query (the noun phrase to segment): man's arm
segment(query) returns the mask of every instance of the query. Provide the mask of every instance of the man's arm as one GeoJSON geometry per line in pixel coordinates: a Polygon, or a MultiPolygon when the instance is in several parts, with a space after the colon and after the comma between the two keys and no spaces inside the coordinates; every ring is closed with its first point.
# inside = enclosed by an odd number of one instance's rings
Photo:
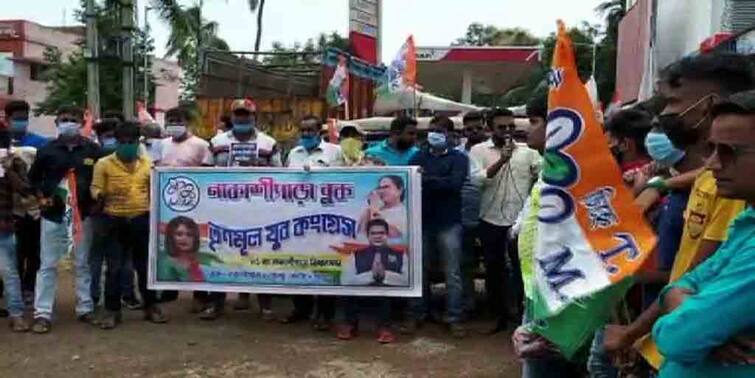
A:
{"type": "Polygon", "coordinates": [[[462,155],[457,155],[453,162],[453,166],[448,176],[429,176],[423,175],[423,188],[439,191],[460,191],[468,175],[469,169],[469,164],[466,156],[462,155]]]}
{"type": "Polygon", "coordinates": [[[605,330],[604,341],[604,348],[607,353],[614,353],[623,351],[631,347],[635,341],[639,339],[643,336],[651,332],[653,326],[658,318],[662,315],[661,308],[657,300],[634,321],[627,326],[615,325],[607,325],[605,330]]]}
{"type": "Polygon", "coordinates": [[[703,240],[701,243],[697,253],[694,257],[690,267],[690,271],[696,267],[713,255],[720,246],[722,242],[710,240],[703,240]]]}
{"type": "Polygon", "coordinates": [[[100,198],[104,193],[106,182],[106,175],[104,161],[101,161],[95,164],[93,176],[91,185],[90,189],[92,197],[95,201],[101,200],[100,198]]]}

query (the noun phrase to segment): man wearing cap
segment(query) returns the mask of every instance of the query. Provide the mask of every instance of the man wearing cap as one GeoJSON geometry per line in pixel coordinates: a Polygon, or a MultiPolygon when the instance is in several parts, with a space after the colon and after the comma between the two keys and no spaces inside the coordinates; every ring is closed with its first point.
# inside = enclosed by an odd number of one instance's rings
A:
{"type": "MultiPolygon", "coordinates": [[[[211,141],[211,147],[215,161],[215,166],[222,167],[240,167],[249,166],[272,167],[282,167],[282,162],[280,153],[275,139],[261,131],[257,130],[256,123],[256,105],[249,99],[238,99],[233,102],[231,118],[232,129],[216,136],[211,141]]],[[[272,310],[272,296],[261,294],[258,297],[262,317],[266,320],[274,320],[274,314],[272,310]]],[[[240,293],[238,301],[233,308],[237,310],[245,310],[250,308],[249,300],[250,295],[246,293],[240,293]]],[[[213,298],[213,302],[222,304],[224,293],[213,294],[218,298],[213,298]]]]}
{"type": "Polygon", "coordinates": [[[751,312],[755,304],[755,233],[755,179],[745,172],[755,172],[755,90],[736,94],[712,109],[713,119],[709,140],[713,151],[706,164],[716,179],[718,191],[721,196],[745,201],[749,206],[732,222],[727,239],[710,258],[665,288],[658,299],[663,315],[653,326],[653,336],[665,361],[660,370],[660,377],[755,377],[755,340],[755,319],[751,312]]]}

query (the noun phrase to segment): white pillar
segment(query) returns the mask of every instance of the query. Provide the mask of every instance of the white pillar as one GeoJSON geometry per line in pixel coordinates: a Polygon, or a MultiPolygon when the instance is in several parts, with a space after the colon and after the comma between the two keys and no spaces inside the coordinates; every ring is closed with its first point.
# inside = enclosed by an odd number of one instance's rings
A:
{"type": "Polygon", "coordinates": [[[470,71],[464,70],[462,76],[463,74],[462,81],[462,91],[461,102],[467,104],[472,104],[472,75],[470,71]]]}

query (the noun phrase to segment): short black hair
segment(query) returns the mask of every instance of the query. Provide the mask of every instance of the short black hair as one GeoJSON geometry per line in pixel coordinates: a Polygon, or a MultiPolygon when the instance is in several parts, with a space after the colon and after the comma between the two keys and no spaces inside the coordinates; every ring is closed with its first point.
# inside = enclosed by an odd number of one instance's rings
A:
{"type": "Polygon", "coordinates": [[[375,218],[377,219],[373,219],[368,222],[365,228],[366,234],[369,235],[370,231],[373,227],[383,227],[387,233],[390,230],[389,225],[386,220],[385,220],[381,218],[375,218]]]}
{"type": "Polygon", "coordinates": [[[12,113],[19,111],[28,112],[30,111],[30,105],[25,101],[19,100],[15,100],[7,103],[4,109],[6,117],[10,117],[12,113]]]}
{"type": "Polygon", "coordinates": [[[418,122],[413,118],[405,116],[400,116],[392,120],[390,127],[390,132],[398,134],[403,133],[407,127],[412,126],[417,126],[418,122]]]}
{"type": "Polygon", "coordinates": [[[454,123],[449,117],[441,115],[437,115],[439,116],[435,116],[431,119],[430,124],[439,126],[445,128],[447,132],[453,132],[455,127],[454,123]]]}
{"type": "Polygon", "coordinates": [[[104,112],[101,118],[104,119],[116,119],[120,122],[122,122],[126,121],[126,119],[122,112],[118,110],[109,110],[104,112]]]}
{"type": "Polygon", "coordinates": [[[487,124],[490,128],[491,127],[493,126],[493,122],[496,117],[514,117],[514,113],[510,110],[506,108],[492,108],[487,114],[487,124]]]}
{"type": "Polygon", "coordinates": [[[540,117],[546,119],[548,110],[548,91],[542,91],[533,95],[528,101],[526,105],[526,115],[529,117],[540,117]]]}
{"type": "Polygon", "coordinates": [[[84,112],[82,108],[75,106],[62,106],[57,109],[56,116],[58,117],[64,114],[70,114],[75,116],[79,118],[83,118],[83,116],[84,112]]]}
{"type": "Polygon", "coordinates": [[[118,119],[114,118],[108,118],[100,120],[93,125],[93,130],[99,135],[110,132],[114,131],[121,123],[118,119]]]}
{"type": "Polygon", "coordinates": [[[189,114],[187,110],[185,108],[181,107],[175,107],[166,111],[165,115],[165,119],[176,118],[180,118],[187,121],[190,120],[189,114]]]}
{"type": "Polygon", "coordinates": [[[319,117],[316,116],[312,114],[306,114],[300,121],[300,123],[302,123],[306,121],[315,121],[318,125],[322,125],[322,122],[319,117]]]}
{"type": "Polygon", "coordinates": [[[661,80],[674,88],[681,85],[681,79],[687,79],[705,81],[716,83],[720,89],[719,94],[726,96],[735,93],[755,88],[755,79],[752,61],[748,56],[730,53],[711,53],[686,57],[665,67],[661,73],[661,80]]]}
{"type": "Polygon", "coordinates": [[[635,141],[638,151],[645,153],[646,151],[644,142],[647,135],[652,128],[652,115],[644,111],[633,109],[626,109],[617,112],[607,120],[605,127],[606,131],[619,138],[626,139],[631,139],[635,141]]]}
{"type": "Polygon", "coordinates": [[[482,113],[477,111],[473,111],[466,113],[463,117],[463,121],[461,121],[465,124],[469,122],[483,121],[484,117],[482,113]]]}
{"type": "Polygon", "coordinates": [[[120,123],[115,130],[115,137],[119,140],[127,138],[133,138],[138,140],[141,134],[140,131],[140,127],[137,122],[129,121],[120,123]]]}

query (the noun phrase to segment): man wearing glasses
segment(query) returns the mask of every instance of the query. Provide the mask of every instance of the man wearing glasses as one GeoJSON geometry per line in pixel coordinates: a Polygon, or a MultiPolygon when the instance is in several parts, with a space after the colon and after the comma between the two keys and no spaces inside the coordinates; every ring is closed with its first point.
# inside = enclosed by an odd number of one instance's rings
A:
{"type": "Polygon", "coordinates": [[[483,249],[486,275],[486,289],[488,305],[492,312],[498,317],[497,323],[490,333],[496,333],[505,329],[509,316],[516,317],[521,315],[516,313],[508,314],[507,303],[521,308],[522,288],[518,257],[509,244],[509,230],[515,222],[528,194],[540,171],[541,159],[540,154],[523,143],[516,143],[513,138],[515,127],[513,113],[507,109],[494,109],[487,120],[492,133],[492,138],[471,148],[470,156],[481,169],[477,176],[481,183],[480,222],[478,230],[483,249]],[[516,298],[507,302],[505,292],[507,285],[507,258],[511,260],[511,266],[516,271],[511,274],[516,298]]]}

